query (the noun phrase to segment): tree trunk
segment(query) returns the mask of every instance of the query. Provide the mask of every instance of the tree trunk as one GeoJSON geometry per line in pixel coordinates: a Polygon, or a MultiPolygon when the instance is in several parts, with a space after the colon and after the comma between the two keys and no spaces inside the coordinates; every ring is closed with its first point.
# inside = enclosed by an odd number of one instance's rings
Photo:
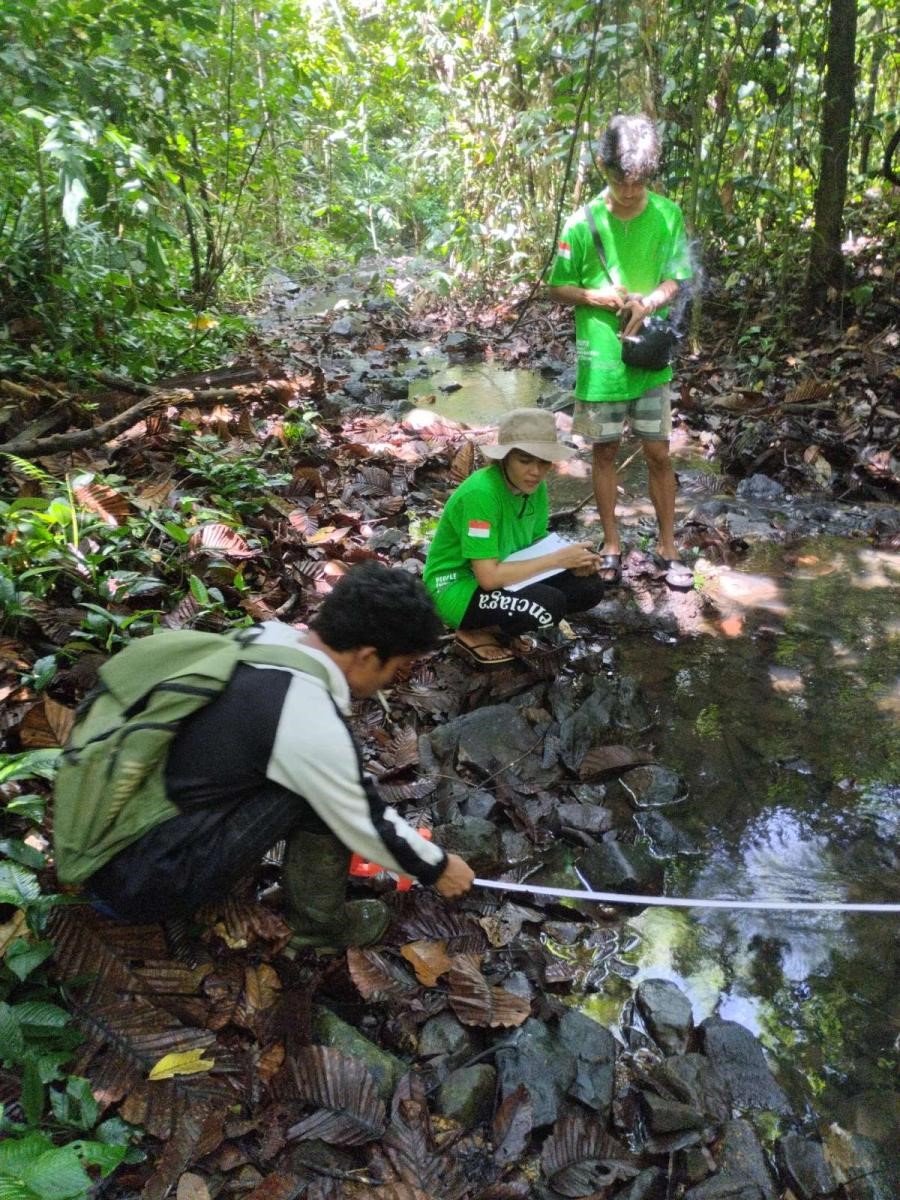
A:
{"type": "Polygon", "coordinates": [[[846,194],[855,75],[854,63],[857,17],[856,0],[831,0],[820,144],[821,148],[819,179],[816,191],[814,224],[807,276],[807,307],[812,308],[823,299],[823,289],[829,287],[840,288],[843,280],[843,259],[841,249],[844,203],[846,194]]]}

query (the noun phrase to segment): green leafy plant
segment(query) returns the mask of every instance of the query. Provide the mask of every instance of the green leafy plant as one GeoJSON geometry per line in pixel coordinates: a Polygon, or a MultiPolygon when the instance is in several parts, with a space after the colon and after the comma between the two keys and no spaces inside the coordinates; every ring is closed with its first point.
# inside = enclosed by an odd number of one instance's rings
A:
{"type": "MultiPolygon", "coordinates": [[[[54,948],[45,935],[47,914],[63,897],[43,891],[39,876],[45,866],[44,855],[20,837],[0,839],[0,906],[10,906],[15,916],[3,927],[7,935],[0,964],[0,1066],[15,1073],[22,1082],[17,1107],[0,1107],[0,1195],[15,1200],[88,1197],[96,1184],[93,1168],[104,1178],[127,1157],[141,1154],[129,1147],[136,1131],[116,1117],[99,1123],[100,1108],[86,1079],[66,1074],[65,1067],[83,1037],[73,1028],[70,1013],[59,1002],[62,998],[47,969],[54,948]],[[72,1133],[93,1135],[72,1139],[72,1133]]],[[[52,780],[59,751],[37,751],[0,757],[0,785],[7,797],[5,806],[8,824],[25,826],[43,815],[39,796],[17,792],[21,783],[52,780]]]]}

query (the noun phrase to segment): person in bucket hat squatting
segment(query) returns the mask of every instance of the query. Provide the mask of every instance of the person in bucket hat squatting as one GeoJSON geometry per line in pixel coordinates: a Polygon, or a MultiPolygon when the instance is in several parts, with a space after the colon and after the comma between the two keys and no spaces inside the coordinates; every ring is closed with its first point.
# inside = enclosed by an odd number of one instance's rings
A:
{"type": "Polygon", "coordinates": [[[571,458],[575,451],[559,443],[553,414],[540,409],[527,408],[510,411],[499,424],[497,444],[480,447],[491,464],[474,472],[456,488],[445,506],[427,555],[423,578],[441,617],[456,633],[456,648],[481,667],[509,662],[532,647],[522,633],[552,627],[565,615],[590,609],[601,600],[606,585],[596,575],[599,559],[588,542],[574,543],[529,560],[506,562],[509,555],[533,545],[547,535],[549,512],[546,477],[553,463],[571,458]],[[509,587],[544,571],[558,572],[546,579],[513,591],[509,587]]]}
{"type": "Polygon", "coordinates": [[[599,154],[607,176],[606,190],[566,221],[549,281],[549,297],[574,309],[577,361],[573,431],[593,443],[593,487],[604,534],[601,574],[611,584],[621,580],[621,545],[615,514],[617,491],[616,458],[626,421],[640,441],[648,469],[650,496],[658,522],[658,542],[653,558],[670,588],[685,589],[692,587],[692,571],[681,561],[674,537],[676,481],[669,454],[672,367],[650,370],[622,363],[622,338],[636,335],[650,314],[666,314],[682,283],[693,275],[682,213],[674,202],[647,189],[659,168],[660,148],[655,126],[647,116],[616,115],[600,137],[599,154]],[[587,217],[590,211],[607,261],[604,267],[587,217]]]}
{"type": "Polygon", "coordinates": [[[381,798],[347,723],[351,697],[370,697],[417,657],[436,649],[442,626],[422,582],[404,571],[368,562],[352,569],[326,596],[305,633],[275,620],[227,635],[174,631],[144,637],[124,648],[101,669],[100,686],[74,728],[56,780],[54,836],[57,870],[62,883],[81,884],[120,919],[144,923],[190,915],[201,906],[223,900],[277,842],[286,841],[281,877],[286,919],[294,931],[293,948],[361,946],[380,941],[389,923],[389,908],[378,899],[346,899],[351,852],[429,885],[450,899],[469,890],[475,875],[464,860],[424,838],[381,798]],[[161,707],[178,705],[191,714],[166,722],[161,707]]]}

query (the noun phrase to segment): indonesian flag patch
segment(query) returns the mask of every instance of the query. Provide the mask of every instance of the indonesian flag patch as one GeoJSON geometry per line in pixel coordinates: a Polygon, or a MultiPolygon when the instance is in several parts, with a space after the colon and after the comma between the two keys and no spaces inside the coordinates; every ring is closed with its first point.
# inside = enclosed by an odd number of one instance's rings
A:
{"type": "Polygon", "coordinates": [[[468,525],[468,536],[476,538],[489,538],[491,535],[491,525],[489,521],[471,520],[468,525]]]}
{"type": "Polygon", "coordinates": [[[571,258],[571,247],[569,243],[565,241],[558,241],[558,256],[569,261],[571,258]]]}

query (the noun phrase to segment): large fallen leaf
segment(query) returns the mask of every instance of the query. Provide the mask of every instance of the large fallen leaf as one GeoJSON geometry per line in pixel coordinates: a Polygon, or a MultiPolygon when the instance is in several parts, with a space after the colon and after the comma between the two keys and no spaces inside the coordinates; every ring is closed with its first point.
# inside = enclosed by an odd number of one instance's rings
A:
{"type": "Polygon", "coordinates": [[[470,1193],[468,1180],[464,1178],[457,1162],[449,1156],[436,1151],[426,1104],[419,1099],[402,1099],[394,1103],[395,1112],[382,1144],[401,1182],[418,1189],[436,1200],[459,1200],[470,1193]]]}
{"type": "Polygon", "coordinates": [[[9,920],[0,926],[0,959],[4,956],[9,946],[16,940],[21,938],[30,939],[30,932],[28,928],[26,915],[24,909],[18,909],[9,920]]]}
{"type": "Polygon", "coordinates": [[[287,1130],[289,1140],[320,1140],[337,1145],[359,1145],[378,1140],[384,1132],[386,1121],[385,1105],[378,1095],[374,1080],[362,1063],[349,1058],[332,1048],[321,1046],[308,1046],[299,1051],[292,1064],[298,1098],[307,1104],[316,1106],[316,1111],[287,1130]]]}
{"type": "Polygon", "coordinates": [[[533,1107],[528,1089],[524,1084],[519,1084],[504,1100],[495,1114],[492,1130],[495,1162],[502,1166],[517,1162],[523,1155],[528,1145],[533,1126],[533,1107]]]}
{"type": "Polygon", "coordinates": [[[58,703],[49,697],[45,697],[42,704],[37,705],[30,710],[20,728],[19,734],[22,744],[30,748],[43,748],[60,747],[66,744],[75,719],[75,710],[58,703]]]}
{"type": "Polygon", "coordinates": [[[168,503],[169,498],[175,485],[171,475],[162,475],[164,477],[141,488],[139,492],[134,493],[134,501],[140,509],[148,509],[152,510],[164,508],[168,503]]]}
{"type": "Polygon", "coordinates": [[[475,446],[472,441],[466,440],[461,448],[452,459],[450,471],[452,480],[454,484],[462,483],[475,470],[475,446]]]}
{"type": "Polygon", "coordinates": [[[347,965],[351,978],[364,999],[379,1002],[394,1000],[417,991],[417,987],[403,966],[374,949],[350,948],[347,952],[347,965]]]}
{"type": "Polygon", "coordinates": [[[594,748],[586,753],[579,770],[579,776],[582,781],[592,781],[605,775],[620,773],[634,766],[645,764],[653,761],[652,756],[645,751],[621,745],[607,745],[594,748]]]}
{"type": "Polygon", "coordinates": [[[402,946],[400,951],[403,956],[412,966],[420,983],[428,987],[433,987],[439,977],[448,971],[452,965],[452,961],[447,954],[445,941],[417,941],[402,946]]]}
{"type": "Polygon", "coordinates": [[[618,1180],[634,1177],[640,1169],[625,1162],[610,1160],[615,1147],[600,1122],[587,1114],[580,1112],[561,1117],[556,1123],[541,1152],[541,1166],[554,1191],[564,1196],[575,1198],[585,1197],[599,1192],[618,1180]]]}
{"type": "Polygon", "coordinates": [[[130,509],[129,501],[123,496],[104,484],[95,481],[86,485],[74,486],[73,493],[81,506],[97,513],[107,525],[116,526],[128,517],[130,509]]]}
{"type": "Polygon", "coordinates": [[[308,540],[307,544],[311,546],[320,546],[326,544],[339,542],[345,538],[352,530],[348,527],[337,528],[333,525],[326,525],[319,529],[308,540]]]}
{"type": "Polygon", "coordinates": [[[245,980],[244,984],[245,1006],[249,1014],[269,1008],[273,1005],[281,988],[281,982],[275,970],[269,964],[263,963],[258,966],[246,966],[245,971],[245,980]]]}
{"type": "Polygon", "coordinates": [[[252,1192],[245,1196],[243,1200],[295,1200],[302,1192],[303,1186],[296,1176],[275,1172],[264,1179],[252,1192]]]}
{"type": "Polygon", "coordinates": [[[170,1079],[179,1075],[192,1075],[209,1071],[215,1067],[215,1060],[204,1058],[205,1049],[194,1049],[189,1051],[173,1053],[165,1056],[156,1063],[149,1073],[148,1079],[154,1081],[170,1079]]]}
{"type": "Polygon", "coordinates": [[[251,549],[247,542],[235,531],[222,523],[210,523],[202,526],[191,534],[189,541],[189,550],[192,555],[208,552],[231,558],[244,559],[256,556],[258,551],[251,549]]]}
{"type": "Polygon", "coordinates": [[[449,1004],[462,1024],[490,1027],[513,1027],[521,1025],[530,1015],[531,1007],[529,1000],[515,995],[501,988],[490,985],[480,972],[475,958],[468,955],[459,955],[454,958],[449,975],[449,1004]]]}

